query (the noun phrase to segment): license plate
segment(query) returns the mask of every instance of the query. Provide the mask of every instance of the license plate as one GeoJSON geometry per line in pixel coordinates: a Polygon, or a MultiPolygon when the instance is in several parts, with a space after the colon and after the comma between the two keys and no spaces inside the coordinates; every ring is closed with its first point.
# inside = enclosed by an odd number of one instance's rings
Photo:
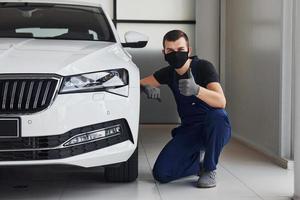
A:
{"type": "Polygon", "coordinates": [[[0,138],[15,138],[20,136],[20,119],[18,118],[0,118],[0,138]]]}

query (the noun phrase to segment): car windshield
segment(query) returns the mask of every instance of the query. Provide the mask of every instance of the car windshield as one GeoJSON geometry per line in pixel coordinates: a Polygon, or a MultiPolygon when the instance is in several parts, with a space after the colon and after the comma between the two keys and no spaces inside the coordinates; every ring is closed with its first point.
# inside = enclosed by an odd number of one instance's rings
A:
{"type": "Polygon", "coordinates": [[[26,38],[49,39],[80,40],[107,41],[115,42],[115,39],[107,19],[101,8],[82,6],[48,4],[26,3],[0,3],[0,37],[17,38],[26,38]]]}

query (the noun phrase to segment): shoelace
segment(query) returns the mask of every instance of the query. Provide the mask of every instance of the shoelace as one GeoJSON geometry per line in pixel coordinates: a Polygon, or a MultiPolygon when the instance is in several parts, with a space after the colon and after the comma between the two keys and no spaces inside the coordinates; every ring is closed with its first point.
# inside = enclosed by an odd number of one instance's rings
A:
{"type": "Polygon", "coordinates": [[[214,172],[210,172],[209,175],[210,178],[215,179],[216,175],[216,173],[214,172]]]}

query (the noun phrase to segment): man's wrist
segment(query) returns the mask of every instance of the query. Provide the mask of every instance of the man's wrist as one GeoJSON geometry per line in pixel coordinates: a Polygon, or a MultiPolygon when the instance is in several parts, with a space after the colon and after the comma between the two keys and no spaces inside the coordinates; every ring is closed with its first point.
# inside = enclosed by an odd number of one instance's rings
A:
{"type": "Polygon", "coordinates": [[[201,90],[201,86],[198,85],[198,89],[197,92],[196,97],[200,98],[201,90]]]}

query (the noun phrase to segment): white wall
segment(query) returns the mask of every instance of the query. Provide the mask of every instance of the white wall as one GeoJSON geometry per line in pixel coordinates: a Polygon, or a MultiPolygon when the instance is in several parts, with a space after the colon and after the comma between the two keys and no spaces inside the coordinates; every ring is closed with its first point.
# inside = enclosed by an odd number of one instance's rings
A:
{"type": "Polygon", "coordinates": [[[233,135],[272,156],[281,157],[290,156],[291,152],[291,142],[290,119],[288,120],[291,114],[290,104],[291,96],[291,83],[289,80],[292,72],[287,70],[288,64],[288,57],[284,60],[283,48],[288,48],[288,44],[289,40],[283,41],[283,30],[290,31],[288,26],[283,26],[284,22],[283,14],[284,8],[283,0],[207,0],[198,0],[196,3],[196,42],[197,52],[201,57],[209,60],[214,63],[219,72],[227,100],[227,110],[230,116],[233,127],[233,135]]]}
{"type": "Polygon", "coordinates": [[[299,200],[300,198],[300,133],[300,102],[300,75],[299,77],[300,71],[300,3],[298,0],[294,0],[295,13],[296,13],[294,22],[295,26],[294,37],[294,70],[294,85],[293,90],[294,94],[293,109],[294,110],[293,117],[293,130],[295,137],[294,139],[295,143],[295,196],[294,200],[299,200]]]}
{"type": "Polygon", "coordinates": [[[271,155],[275,155],[280,156],[280,105],[282,50],[282,9],[282,0],[226,0],[226,91],[228,102],[228,109],[232,123],[234,135],[263,151],[271,155]]]}
{"type": "Polygon", "coordinates": [[[196,3],[196,51],[199,57],[208,60],[213,63],[217,70],[219,70],[219,52],[220,48],[219,41],[219,31],[220,33],[219,26],[219,0],[197,0],[196,3]]]}
{"type": "Polygon", "coordinates": [[[142,20],[191,20],[195,19],[194,0],[150,0],[152,1],[146,0],[118,0],[117,3],[117,7],[118,19],[126,19],[133,20],[131,19],[142,20]]]}

